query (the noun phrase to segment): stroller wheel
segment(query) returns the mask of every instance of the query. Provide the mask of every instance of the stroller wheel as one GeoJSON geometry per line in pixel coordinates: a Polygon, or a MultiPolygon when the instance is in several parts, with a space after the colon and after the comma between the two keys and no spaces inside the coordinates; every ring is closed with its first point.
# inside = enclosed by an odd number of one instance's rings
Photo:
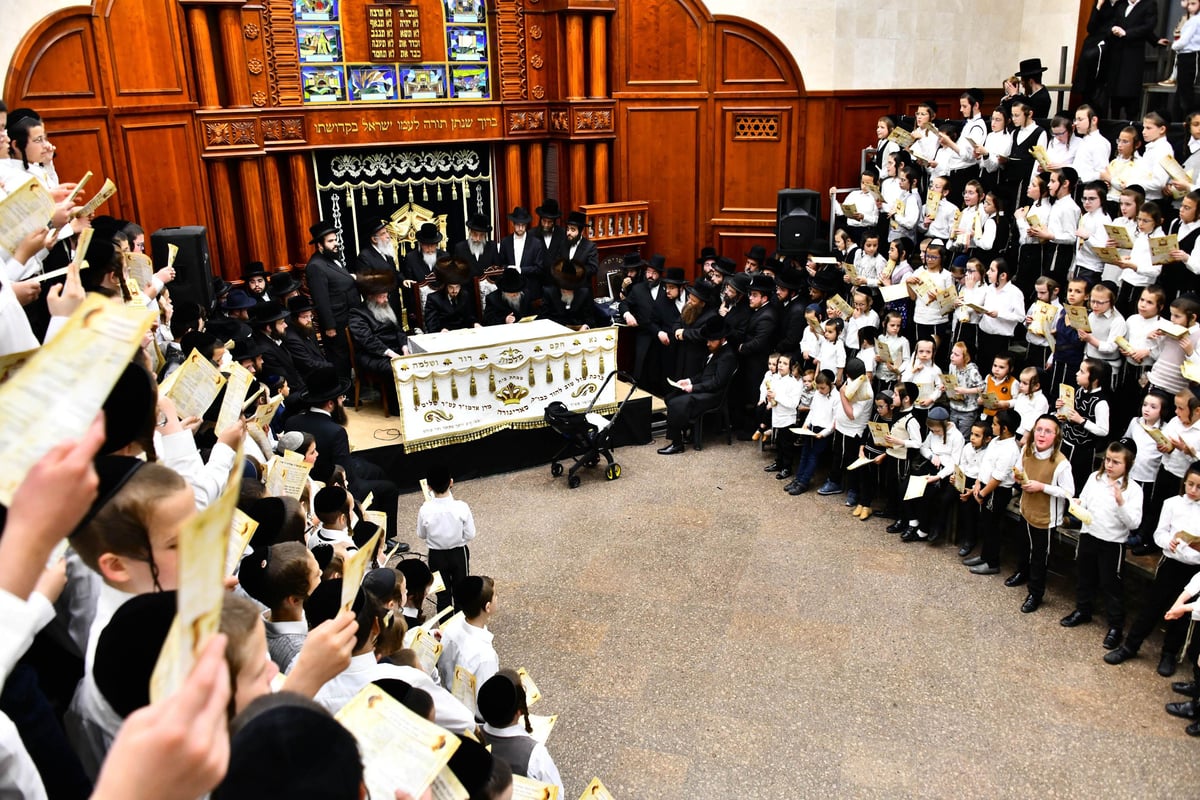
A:
{"type": "Polygon", "coordinates": [[[576,488],[580,485],[581,481],[581,477],[577,475],[573,475],[568,477],[568,486],[572,489],[576,488]]]}
{"type": "Polygon", "coordinates": [[[553,462],[551,466],[551,473],[553,477],[558,477],[562,475],[564,470],[562,464],[557,462],[553,462]]]}
{"type": "Polygon", "coordinates": [[[605,474],[607,480],[617,480],[621,475],[621,467],[619,463],[613,463],[607,467],[605,474]]]}

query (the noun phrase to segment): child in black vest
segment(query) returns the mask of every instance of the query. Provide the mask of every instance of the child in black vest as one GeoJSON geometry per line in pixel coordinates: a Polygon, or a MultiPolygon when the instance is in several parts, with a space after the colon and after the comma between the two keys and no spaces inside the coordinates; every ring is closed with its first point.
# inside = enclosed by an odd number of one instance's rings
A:
{"type": "Polygon", "coordinates": [[[483,730],[493,755],[507,762],[514,774],[557,786],[561,794],[563,790],[561,777],[545,746],[529,735],[533,730],[529,717],[525,692],[519,673],[510,669],[502,669],[490,678],[479,688],[477,698],[479,712],[485,722],[483,730]],[[524,716],[524,726],[519,722],[524,716]]]}

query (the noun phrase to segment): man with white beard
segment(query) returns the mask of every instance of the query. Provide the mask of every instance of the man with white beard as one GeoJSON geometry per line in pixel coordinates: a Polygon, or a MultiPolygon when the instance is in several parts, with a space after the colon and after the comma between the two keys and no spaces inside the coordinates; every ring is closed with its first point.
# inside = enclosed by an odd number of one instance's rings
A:
{"type": "Polygon", "coordinates": [[[428,222],[421,225],[416,236],[418,247],[408,252],[405,259],[403,284],[406,288],[410,288],[427,278],[439,260],[446,258],[448,254],[438,246],[443,240],[443,236],[434,222],[428,222]]]}
{"type": "Polygon", "coordinates": [[[498,290],[488,295],[485,301],[484,324],[488,326],[506,324],[512,324],[536,313],[531,295],[527,288],[527,280],[516,268],[508,267],[498,281],[498,290]]]}
{"type": "Polygon", "coordinates": [[[552,266],[550,274],[553,284],[544,290],[544,302],[540,316],[578,330],[609,325],[612,321],[604,317],[595,303],[593,293],[588,283],[588,275],[584,266],[571,261],[560,261],[552,266]]]}
{"type": "Polygon", "coordinates": [[[468,238],[455,246],[454,257],[470,266],[472,275],[476,277],[482,276],[486,270],[500,263],[498,249],[495,243],[489,239],[492,229],[490,222],[483,214],[472,214],[467,223],[468,238]]]}
{"type": "Polygon", "coordinates": [[[365,307],[352,310],[348,325],[355,352],[355,365],[357,369],[385,376],[383,384],[388,394],[388,407],[397,409],[394,382],[391,378],[391,360],[400,356],[409,354],[407,338],[389,301],[390,292],[394,287],[394,279],[382,272],[359,279],[359,285],[365,300],[365,307]]]}
{"type": "Polygon", "coordinates": [[[354,271],[359,275],[378,273],[394,273],[397,267],[392,248],[392,240],[387,228],[387,219],[373,219],[362,230],[363,238],[367,240],[358,254],[354,271]]]}

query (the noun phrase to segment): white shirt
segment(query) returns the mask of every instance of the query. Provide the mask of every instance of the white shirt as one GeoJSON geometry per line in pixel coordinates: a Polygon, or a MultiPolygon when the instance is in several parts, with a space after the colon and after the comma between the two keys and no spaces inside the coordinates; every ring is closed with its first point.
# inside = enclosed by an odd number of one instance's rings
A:
{"type": "Polygon", "coordinates": [[[1075,232],[1079,224],[1081,213],[1080,208],[1071,196],[1068,195],[1055,200],[1050,209],[1049,218],[1046,224],[1055,244],[1074,244],[1076,240],[1075,232]]]}
{"type": "Polygon", "coordinates": [[[1015,436],[1004,440],[997,437],[992,439],[985,451],[985,458],[988,469],[986,476],[981,469],[980,480],[986,482],[995,479],[1003,486],[1011,488],[1015,483],[1015,479],[1012,469],[1021,461],[1021,452],[1015,436]]]}
{"type": "MultiPolygon", "coordinates": [[[[1155,480],[1162,460],[1162,453],[1158,451],[1156,443],[1143,427],[1144,420],[1140,417],[1130,420],[1123,437],[1130,439],[1134,442],[1136,456],[1129,475],[1132,479],[1141,483],[1148,483],[1155,480]]],[[[1147,427],[1155,429],[1161,429],[1159,422],[1147,427]]]]}
{"type": "MultiPolygon", "coordinates": [[[[536,742],[530,754],[527,777],[533,780],[558,786],[561,794],[565,790],[559,773],[545,746],[541,742],[536,742]]],[[[498,728],[485,723],[482,727],[485,734],[497,737],[508,738],[529,737],[522,723],[519,722],[506,727],[498,728]]]]}
{"type": "MultiPolygon", "coordinates": [[[[1054,527],[1061,524],[1066,503],[1075,494],[1073,474],[1070,461],[1064,457],[1055,469],[1050,481],[1044,484],[1043,492],[1050,497],[1050,526],[1054,527]]],[[[1034,457],[1038,460],[1048,460],[1055,451],[1053,449],[1045,451],[1034,451],[1034,457]]]]}
{"type": "Polygon", "coordinates": [[[980,469],[984,451],[979,451],[968,441],[964,443],[960,453],[958,465],[965,475],[971,479],[977,479],[980,474],[980,469]]]}
{"type": "Polygon", "coordinates": [[[334,714],[344,706],[367,684],[377,680],[395,678],[429,693],[433,699],[436,723],[456,733],[472,730],[475,726],[474,715],[445,689],[437,684],[426,674],[420,670],[410,667],[377,662],[373,652],[353,656],[347,669],[326,683],[313,699],[334,714]]]}
{"type": "Polygon", "coordinates": [[[463,546],[476,537],[476,531],[472,513],[465,502],[455,500],[449,491],[445,496],[437,496],[424,502],[419,510],[417,524],[417,535],[419,539],[424,540],[431,549],[447,550],[463,546]]]}
{"type": "Polygon", "coordinates": [[[1103,225],[1111,223],[1111,219],[1101,207],[1094,211],[1082,214],[1079,221],[1079,229],[1085,232],[1087,237],[1079,241],[1076,253],[1076,266],[1094,272],[1103,272],[1103,265],[1093,248],[1106,246],[1108,235],[1103,225]]]}
{"type": "MultiPolygon", "coordinates": [[[[1177,439],[1182,441],[1195,452],[1200,452],[1200,420],[1187,426],[1183,424],[1180,418],[1176,416],[1163,426],[1163,433],[1170,439],[1177,439]]],[[[1191,463],[1198,459],[1195,455],[1190,455],[1180,448],[1176,448],[1162,457],[1162,468],[1171,474],[1182,479],[1191,463]]]]}
{"type": "Polygon", "coordinates": [[[804,425],[813,430],[819,429],[825,431],[825,435],[831,434],[834,421],[834,404],[840,402],[835,395],[836,389],[827,394],[823,394],[818,391],[813,394],[809,412],[804,425]]]}
{"type": "MultiPolygon", "coordinates": [[[[845,202],[855,207],[856,212],[862,215],[863,219],[860,221],[847,217],[847,224],[852,227],[875,227],[878,220],[878,205],[873,195],[858,189],[849,193],[845,199],[845,202]]],[[[844,214],[842,204],[834,197],[833,204],[833,211],[835,215],[844,214]]]]}
{"type": "Polygon", "coordinates": [[[1025,316],[1024,299],[1022,291],[1010,282],[1001,288],[989,284],[984,293],[983,307],[989,311],[998,311],[998,316],[994,318],[987,315],[980,316],[979,331],[989,334],[1011,336],[1017,323],[1023,322],[1025,316]]]}
{"type": "Polygon", "coordinates": [[[1057,136],[1051,136],[1046,147],[1048,161],[1051,165],[1072,166],[1082,143],[1082,139],[1073,134],[1069,138],[1067,144],[1063,144],[1057,136]]]}
{"type": "MultiPolygon", "coordinates": [[[[913,286],[916,295],[913,320],[916,324],[927,325],[937,325],[949,321],[949,312],[943,310],[936,298],[931,302],[926,294],[913,286]]],[[[922,267],[915,272],[914,276],[926,279],[936,285],[939,290],[944,290],[953,286],[953,277],[949,270],[945,268],[935,271],[922,267]]]]}
{"type": "Polygon", "coordinates": [[[974,146],[970,140],[981,145],[986,141],[988,131],[981,115],[976,115],[965,121],[957,142],[959,153],[951,152],[946,165],[949,171],[975,166],[979,163],[974,154],[974,146]]]}
{"type": "Polygon", "coordinates": [[[1143,510],[1143,490],[1134,480],[1126,480],[1127,486],[1122,487],[1123,504],[1118,505],[1113,494],[1113,481],[1106,475],[1092,472],[1079,496],[1080,503],[1092,516],[1092,522],[1083,524],[1081,531],[1103,541],[1125,543],[1131,531],[1136,530],[1141,522],[1143,510]]]}
{"type": "Polygon", "coordinates": [[[1200,503],[1193,502],[1184,495],[1179,495],[1167,499],[1162,508],[1157,529],[1154,534],[1154,541],[1163,551],[1165,557],[1187,564],[1200,565],[1200,552],[1189,546],[1181,545],[1176,551],[1169,551],[1168,546],[1175,533],[1182,531],[1190,532],[1196,528],[1196,522],[1200,517],[1200,503]]]}
{"type": "Polygon", "coordinates": [[[1145,144],[1142,161],[1142,183],[1147,200],[1157,200],[1163,198],[1163,191],[1170,179],[1169,175],[1161,164],[1161,160],[1168,155],[1173,155],[1173,148],[1164,134],[1159,139],[1145,144]]]}
{"type": "MultiPolygon", "coordinates": [[[[861,434],[866,427],[874,402],[874,396],[869,384],[865,384],[859,391],[867,395],[867,399],[852,401],[850,405],[853,417],[847,416],[840,398],[834,397],[834,428],[847,437],[854,438],[861,434]]],[[[837,391],[841,394],[841,390],[837,391]]]]}
{"type": "Polygon", "coordinates": [[[1000,157],[1006,158],[1011,154],[1012,138],[1011,133],[1003,132],[989,132],[983,144],[983,148],[987,153],[980,162],[983,170],[989,173],[996,173],[1001,165],[1000,157]]]}
{"type": "Polygon", "coordinates": [[[1016,394],[1011,401],[1011,410],[1018,414],[1020,422],[1017,432],[1017,436],[1022,436],[1031,430],[1038,417],[1048,412],[1049,405],[1046,396],[1040,391],[1035,391],[1032,397],[1026,394],[1016,394]]]}
{"type": "Polygon", "coordinates": [[[1099,174],[1109,163],[1112,151],[1112,144],[1097,130],[1088,134],[1080,140],[1080,145],[1074,156],[1073,166],[1078,174],[1081,184],[1099,179],[1099,174]]]}
{"type": "Polygon", "coordinates": [[[335,546],[343,543],[351,553],[358,549],[348,531],[328,528],[321,524],[307,537],[307,546],[311,549],[320,544],[329,544],[335,546]]]}
{"type": "Polygon", "coordinates": [[[499,671],[498,656],[493,645],[494,635],[485,627],[481,627],[465,622],[442,633],[443,652],[438,663],[438,671],[445,681],[452,683],[456,666],[461,666],[472,674],[476,679],[477,688],[499,671]]]}
{"type": "Polygon", "coordinates": [[[522,260],[528,234],[522,235],[518,235],[513,233],[512,238],[515,264],[507,266],[514,266],[521,270],[522,260]]]}
{"type": "Polygon", "coordinates": [[[944,479],[953,474],[955,465],[960,461],[964,443],[962,434],[954,425],[947,421],[945,438],[932,432],[928,433],[920,449],[921,454],[935,464],[938,469],[937,476],[944,479]]]}

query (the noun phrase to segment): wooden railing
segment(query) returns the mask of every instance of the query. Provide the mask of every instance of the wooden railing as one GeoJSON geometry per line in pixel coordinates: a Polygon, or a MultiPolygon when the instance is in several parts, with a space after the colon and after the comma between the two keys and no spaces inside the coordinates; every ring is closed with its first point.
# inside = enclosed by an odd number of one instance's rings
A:
{"type": "Polygon", "coordinates": [[[648,201],[626,201],[602,204],[582,205],[581,209],[587,216],[586,237],[595,242],[601,249],[617,245],[625,245],[634,246],[644,244],[648,239],[648,201]]]}

